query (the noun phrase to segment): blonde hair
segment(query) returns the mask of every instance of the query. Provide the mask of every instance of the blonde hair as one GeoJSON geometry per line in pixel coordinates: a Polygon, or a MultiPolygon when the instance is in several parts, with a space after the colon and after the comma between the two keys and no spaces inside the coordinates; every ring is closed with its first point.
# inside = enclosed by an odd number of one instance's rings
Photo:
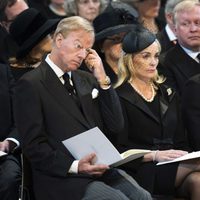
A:
{"type": "Polygon", "coordinates": [[[57,27],[55,31],[53,40],[55,43],[55,41],[56,36],[60,33],[64,36],[62,37],[67,37],[68,34],[73,31],[79,30],[81,29],[94,34],[94,29],[91,23],[87,20],[81,17],[77,16],[71,16],[73,17],[68,17],[61,20],[57,26],[57,27]]]}
{"type": "Polygon", "coordinates": [[[190,11],[194,8],[198,6],[200,7],[200,3],[198,1],[194,0],[185,0],[181,2],[176,5],[173,11],[174,16],[173,19],[175,25],[177,25],[177,17],[179,14],[180,13],[186,11],[190,11]]]}
{"type": "MultiPolygon", "coordinates": [[[[133,60],[133,56],[137,54],[135,53],[126,53],[122,52],[122,55],[119,60],[118,65],[118,80],[116,84],[113,86],[116,88],[120,86],[122,84],[127,81],[131,81],[135,76],[135,70],[136,66],[134,64],[133,60]]],[[[155,76],[152,79],[153,84],[154,82],[155,89],[157,89],[156,85],[163,83],[165,80],[164,76],[158,74],[158,71],[155,76]]],[[[156,40],[156,41],[158,44],[161,51],[160,43],[156,40]]]]}

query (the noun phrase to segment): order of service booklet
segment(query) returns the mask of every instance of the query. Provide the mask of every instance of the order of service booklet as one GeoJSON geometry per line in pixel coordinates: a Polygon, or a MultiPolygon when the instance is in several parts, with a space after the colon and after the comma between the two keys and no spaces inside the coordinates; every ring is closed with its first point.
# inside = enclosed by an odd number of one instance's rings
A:
{"type": "Polygon", "coordinates": [[[96,127],[89,130],[79,134],[66,140],[62,141],[65,146],[71,153],[75,159],[79,160],[85,156],[91,153],[95,153],[96,155],[96,159],[94,160],[94,164],[106,164],[110,166],[111,167],[116,167],[123,164],[141,157],[150,152],[150,150],[138,149],[131,149],[121,154],[118,151],[108,139],[101,131],[98,127],[96,127]]]}
{"type": "Polygon", "coordinates": [[[197,152],[193,152],[186,154],[185,155],[169,161],[165,161],[157,163],[157,165],[169,164],[170,163],[178,162],[182,161],[187,160],[198,158],[200,158],[200,151],[195,151],[197,152]]]}

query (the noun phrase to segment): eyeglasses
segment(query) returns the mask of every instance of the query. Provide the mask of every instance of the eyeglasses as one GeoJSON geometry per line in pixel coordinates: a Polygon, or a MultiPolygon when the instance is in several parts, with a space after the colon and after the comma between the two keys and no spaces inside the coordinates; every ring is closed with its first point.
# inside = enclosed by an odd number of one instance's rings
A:
{"type": "Polygon", "coordinates": [[[113,44],[117,44],[122,43],[124,37],[117,36],[115,37],[107,37],[106,40],[108,40],[112,41],[113,44]]]}

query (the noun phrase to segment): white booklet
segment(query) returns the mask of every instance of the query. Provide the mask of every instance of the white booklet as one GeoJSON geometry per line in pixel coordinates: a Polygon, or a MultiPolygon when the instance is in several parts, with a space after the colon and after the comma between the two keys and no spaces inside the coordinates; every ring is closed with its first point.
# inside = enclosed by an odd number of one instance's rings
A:
{"type": "Polygon", "coordinates": [[[75,136],[63,141],[63,143],[65,146],[71,153],[75,159],[79,160],[85,156],[91,153],[95,153],[97,155],[95,161],[94,159],[94,164],[106,164],[112,167],[116,167],[123,164],[135,159],[139,158],[150,152],[149,150],[139,149],[132,149],[125,152],[121,154],[118,151],[108,139],[101,131],[98,127],[96,127],[84,132],[79,134],[75,136]]]}
{"type": "Polygon", "coordinates": [[[178,162],[191,159],[200,158],[200,151],[196,151],[196,152],[189,153],[185,155],[170,161],[165,161],[157,163],[157,165],[161,165],[171,163],[178,162]]]}

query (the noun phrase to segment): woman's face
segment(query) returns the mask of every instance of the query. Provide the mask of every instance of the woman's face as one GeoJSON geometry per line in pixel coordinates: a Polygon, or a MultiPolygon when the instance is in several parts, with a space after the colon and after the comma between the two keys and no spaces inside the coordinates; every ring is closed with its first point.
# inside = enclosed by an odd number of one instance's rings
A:
{"type": "Polygon", "coordinates": [[[157,73],[157,67],[159,60],[158,60],[160,52],[160,47],[157,41],[156,41],[153,43],[148,47],[142,51],[133,55],[132,59],[134,68],[134,76],[144,81],[149,81],[153,78],[154,78],[157,73]]]}
{"type": "Polygon", "coordinates": [[[138,10],[140,16],[146,18],[154,18],[158,16],[159,15],[160,5],[160,0],[145,0],[141,1],[138,1],[136,4],[136,6],[138,10]]]}
{"type": "Polygon", "coordinates": [[[92,22],[96,17],[98,14],[99,16],[100,8],[100,0],[77,0],[78,15],[92,22]]]}
{"type": "Polygon", "coordinates": [[[118,62],[119,59],[121,54],[122,47],[121,44],[122,46],[122,41],[125,35],[125,33],[119,33],[121,34],[116,34],[112,36],[107,37],[104,41],[102,46],[102,50],[105,56],[106,60],[112,60],[114,62],[118,62]]]}

